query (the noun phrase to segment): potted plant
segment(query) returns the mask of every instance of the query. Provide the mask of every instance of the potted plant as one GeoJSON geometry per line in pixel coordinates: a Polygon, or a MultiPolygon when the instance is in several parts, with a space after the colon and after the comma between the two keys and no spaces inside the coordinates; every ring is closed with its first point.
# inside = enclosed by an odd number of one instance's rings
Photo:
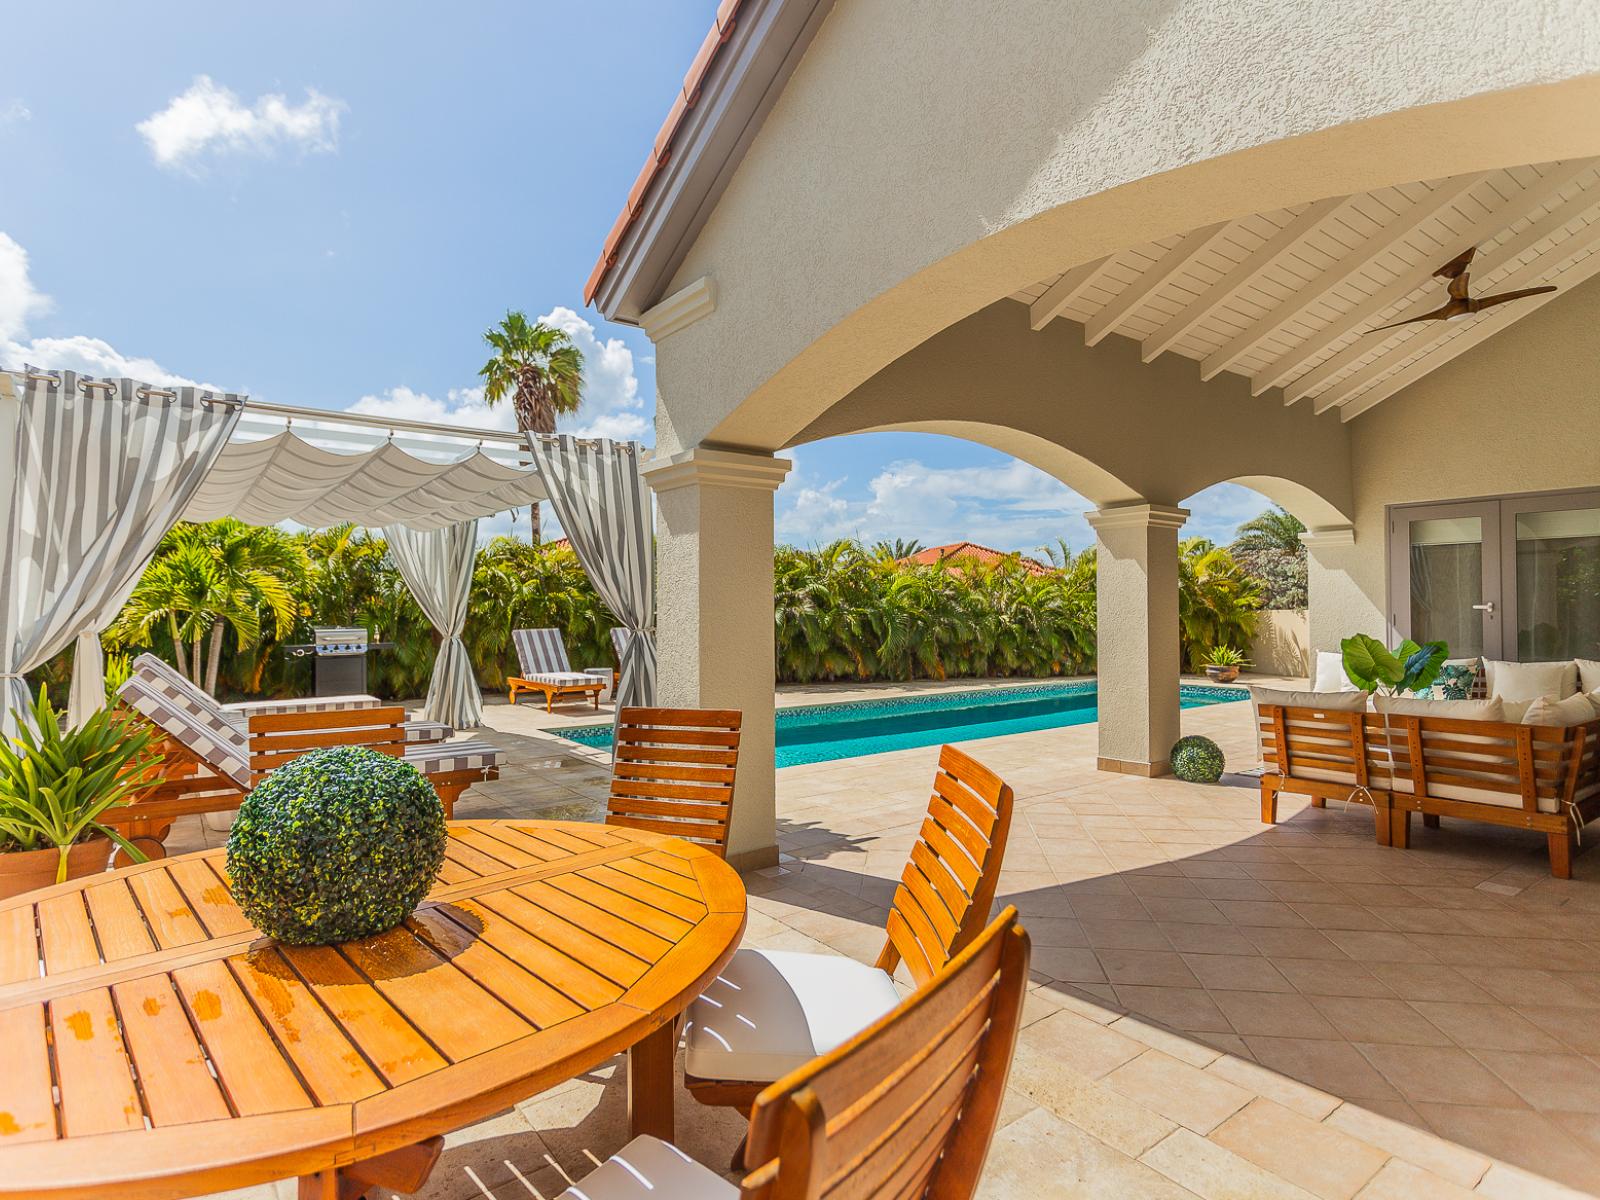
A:
{"type": "Polygon", "coordinates": [[[1228,645],[1220,645],[1210,650],[1204,660],[1204,670],[1209,679],[1222,683],[1231,683],[1237,679],[1241,669],[1251,665],[1242,652],[1228,645]]]}
{"type": "Polygon", "coordinates": [[[103,708],[78,729],[64,730],[43,689],[28,721],[19,713],[20,732],[8,743],[0,738],[0,899],[105,869],[115,845],[135,861],[145,861],[146,856],[100,819],[109,809],[127,804],[157,784],[153,770],[160,758],[150,753],[151,733],[134,725],[123,711],[103,708]]]}

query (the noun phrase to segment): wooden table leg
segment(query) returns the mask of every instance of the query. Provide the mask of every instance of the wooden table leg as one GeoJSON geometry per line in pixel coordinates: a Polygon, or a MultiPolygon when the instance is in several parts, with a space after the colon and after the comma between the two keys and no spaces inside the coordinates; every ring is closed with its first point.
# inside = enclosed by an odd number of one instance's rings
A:
{"type": "Polygon", "coordinates": [[[668,1142],[674,1138],[674,1069],[677,1022],[670,1020],[630,1048],[628,1064],[628,1099],[631,1136],[650,1135],[668,1142]]]}
{"type": "Polygon", "coordinates": [[[357,1200],[375,1188],[406,1194],[420,1190],[427,1181],[443,1149],[443,1138],[437,1136],[411,1146],[406,1146],[346,1167],[329,1169],[312,1176],[299,1177],[298,1200],[357,1200]]]}

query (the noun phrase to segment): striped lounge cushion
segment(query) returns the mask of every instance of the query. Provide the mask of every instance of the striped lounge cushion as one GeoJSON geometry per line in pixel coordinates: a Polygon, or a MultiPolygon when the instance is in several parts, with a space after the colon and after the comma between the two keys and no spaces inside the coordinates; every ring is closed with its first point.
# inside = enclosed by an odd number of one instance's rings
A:
{"type": "Polygon", "coordinates": [[[539,679],[543,676],[574,674],[559,631],[552,628],[518,629],[513,631],[513,641],[518,654],[522,678],[539,679]]]}
{"type": "Polygon", "coordinates": [[[239,713],[247,716],[307,712],[343,711],[380,707],[385,702],[374,696],[363,694],[352,694],[333,697],[304,697],[246,701],[222,705],[223,712],[239,713]]]}
{"type": "Polygon", "coordinates": [[[497,770],[500,751],[489,742],[465,740],[411,748],[404,753],[404,760],[416,767],[425,775],[431,775],[470,770],[497,770]]]}
{"type": "Polygon", "coordinates": [[[247,740],[218,710],[197,700],[194,694],[198,689],[179,677],[177,686],[169,679],[141,669],[136,661],[134,671],[119,690],[119,698],[192,752],[203,762],[244,789],[250,788],[247,740]]]}
{"type": "Polygon", "coordinates": [[[523,676],[528,682],[545,683],[564,687],[587,686],[595,685],[603,686],[604,680],[600,677],[584,673],[568,672],[544,672],[523,676]]]}

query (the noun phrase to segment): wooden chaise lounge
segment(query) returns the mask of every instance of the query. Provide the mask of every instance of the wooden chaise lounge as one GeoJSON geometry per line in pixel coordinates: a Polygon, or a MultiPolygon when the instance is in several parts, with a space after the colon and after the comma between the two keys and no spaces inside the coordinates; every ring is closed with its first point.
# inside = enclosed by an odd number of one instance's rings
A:
{"type": "Polygon", "coordinates": [[[1258,711],[1267,771],[1261,779],[1262,822],[1274,824],[1279,793],[1309,795],[1314,806],[1353,799],[1374,805],[1376,841],[1403,849],[1409,846],[1411,813],[1420,812],[1427,827],[1439,827],[1441,817],[1472,820],[1534,831],[1546,835],[1552,876],[1569,879],[1578,828],[1600,814],[1600,718],[1581,725],[1558,727],[1410,715],[1328,711],[1263,703],[1258,711]]]}
{"type": "Polygon", "coordinates": [[[246,794],[272,771],[303,754],[320,747],[354,745],[402,758],[417,767],[433,786],[449,817],[459,796],[474,783],[498,778],[499,750],[491,744],[476,740],[419,744],[408,742],[404,708],[392,706],[324,711],[264,713],[248,717],[245,730],[194,701],[186,689],[170,688],[136,673],[118,690],[122,702],[162,734],[158,747],[163,756],[160,784],[132,806],[108,813],[102,820],[120,826],[128,839],[152,857],[164,856],[163,841],[178,815],[236,810],[246,794]]]}
{"type": "Polygon", "coordinates": [[[509,702],[514,705],[520,693],[535,692],[545,695],[547,712],[553,711],[554,702],[571,696],[590,697],[595,710],[607,682],[604,676],[573,671],[559,630],[551,628],[513,630],[513,642],[518,654],[521,674],[507,679],[509,702]]]}

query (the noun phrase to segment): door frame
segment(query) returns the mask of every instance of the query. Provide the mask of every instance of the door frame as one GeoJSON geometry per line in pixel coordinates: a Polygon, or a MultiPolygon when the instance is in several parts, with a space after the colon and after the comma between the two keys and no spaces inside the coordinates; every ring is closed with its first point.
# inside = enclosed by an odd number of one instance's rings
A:
{"type": "Polygon", "coordinates": [[[1401,597],[1402,581],[1409,586],[1409,541],[1398,537],[1399,522],[1432,517],[1482,515],[1471,508],[1493,510],[1484,527],[1484,596],[1495,603],[1494,620],[1485,619],[1484,657],[1517,662],[1517,629],[1515,516],[1520,513],[1600,506],[1600,486],[1539,491],[1501,493],[1446,500],[1398,503],[1385,506],[1385,597],[1390,637],[1397,640],[1410,635],[1409,587],[1401,597]],[[1491,538],[1498,569],[1490,561],[1491,538]]]}

